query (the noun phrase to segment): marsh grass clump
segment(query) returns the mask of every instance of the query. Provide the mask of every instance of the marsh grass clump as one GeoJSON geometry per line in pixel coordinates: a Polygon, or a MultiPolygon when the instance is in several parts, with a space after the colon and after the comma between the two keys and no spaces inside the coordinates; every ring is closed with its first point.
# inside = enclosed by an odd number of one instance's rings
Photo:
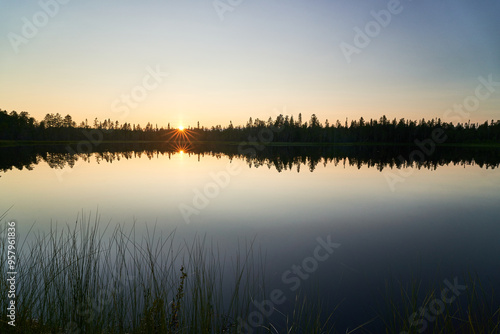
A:
{"type": "Polygon", "coordinates": [[[152,306],[145,310],[143,319],[142,318],[137,332],[152,333],[177,333],[179,329],[179,315],[181,311],[184,293],[184,283],[187,276],[182,265],[180,271],[181,271],[180,282],[175,296],[171,303],[171,310],[169,319],[167,316],[165,301],[161,298],[156,298],[153,302],[152,306]]]}
{"type": "Polygon", "coordinates": [[[500,333],[500,307],[495,299],[496,294],[494,288],[487,289],[476,275],[468,274],[445,280],[433,288],[424,287],[422,281],[414,279],[404,285],[400,282],[387,281],[384,302],[378,309],[386,311],[378,315],[383,322],[386,329],[385,333],[401,333],[405,334],[422,333],[470,333],[479,334],[500,333]]]}
{"type": "MultiPolygon", "coordinates": [[[[262,297],[263,275],[257,270],[258,258],[251,242],[245,250],[227,258],[217,251],[202,237],[195,237],[191,243],[174,243],[175,232],[165,235],[154,229],[137,236],[135,226],[128,230],[118,226],[109,231],[109,226],[100,227],[98,220],[79,219],[73,227],[52,226],[47,233],[32,234],[29,242],[25,241],[18,251],[17,276],[16,327],[8,326],[5,318],[0,321],[0,332],[39,333],[221,333],[236,332],[235,319],[251,308],[251,297],[262,297]]],[[[0,306],[3,310],[7,307],[6,228],[5,223],[0,229],[0,306]]]]}

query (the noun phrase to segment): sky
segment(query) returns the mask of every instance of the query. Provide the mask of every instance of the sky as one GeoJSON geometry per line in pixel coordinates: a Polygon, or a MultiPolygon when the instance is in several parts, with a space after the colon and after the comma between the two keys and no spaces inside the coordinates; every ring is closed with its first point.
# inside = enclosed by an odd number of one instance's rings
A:
{"type": "Polygon", "coordinates": [[[288,0],[124,1],[69,0],[13,1],[0,0],[0,109],[26,111],[39,120],[49,113],[71,114],[76,122],[109,119],[144,125],[148,122],[162,126],[196,126],[198,121],[202,126],[245,124],[250,117],[264,119],[280,114],[297,115],[301,113],[305,121],[314,113],[322,122],[363,118],[436,118],[456,122],[497,120],[500,109],[500,1],[434,0],[358,0],[288,0]]]}

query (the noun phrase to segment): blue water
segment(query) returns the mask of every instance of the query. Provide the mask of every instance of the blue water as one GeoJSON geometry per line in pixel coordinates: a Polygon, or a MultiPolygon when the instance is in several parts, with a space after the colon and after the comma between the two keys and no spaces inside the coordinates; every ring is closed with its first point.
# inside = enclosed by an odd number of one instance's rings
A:
{"type": "MultiPolygon", "coordinates": [[[[339,332],[354,328],[384,312],[387,282],[406,285],[413,280],[421,281],[424,293],[465,274],[472,273],[480,277],[484,284],[494,286],[500,279],[500,269],[497,258],[500,253],[500,170],[468,163],[445,163],[436,168],[407,167],[400,170],[388,167],[381,171],[366,164],[351,165],[349,156],[338,162],[322,160],[312,172],[305,158],[298,173],[296,163],[281,171],[265,162],[259,167],[245,159],[222,154],[195,154],[175,152],[171,154],[133,154],[119,159],[93,155],[87,159],[79,158],[72,167],[51,168],[43,159],[30,170],[14,168],[3,172],[0,179],[1,212],[9,210],[4,220],[16,220],[21,237],[34,225],[35,230],[47,231],[51,224],[73,224],[80,215],[99,215],[101,222],[131,226],[135,221],[139,233],[152,226],[165,231],[177,230],[176,235],[179,239],[191,240],[195,235],[204,235],[219,246],[222,252],[231,255],[240,240],[253,240],[265,256],[266,290],[282,292],[280,302],[271,316],[281,322],[279,312],[287,313],[296,293],[300,292],[312,298],[321,297],[325,303],[323,309],[326,314],[338,306],[333,316],[339,332]],[[317,239],[339,244],[331,253],[317,239]],[[402,174],[398,182],[391,187],[389,177],[402,174]]],[[[385,328],[379,317],[367,327],[385,328]]]]}

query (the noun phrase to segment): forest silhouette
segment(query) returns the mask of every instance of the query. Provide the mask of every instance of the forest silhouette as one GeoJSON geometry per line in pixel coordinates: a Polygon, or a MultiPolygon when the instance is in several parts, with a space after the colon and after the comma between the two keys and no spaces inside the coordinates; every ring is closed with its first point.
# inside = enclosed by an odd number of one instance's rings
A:
{"type": "Polygon", "coordinates": [[[39,122],[25,111],[21,112],[0,110],[0,140],[33,141],[77,141],[88,140],[90,136],[98,136],[101,141],[200,141],[233,142],[292,143],[322,143],[326,144],[337,143],[413,143],[417,140],[432,138],[432,133],[437,129],[442,130],[447,143],[500,143],[500,120],[481,123],[461,122],[442,122],[439,118],[428,120],[423,119],[416,121],[402,118],[389,120],[384,115],[377,120],[372,119],[365,121],[363,117],[358,120],[337,121],[332,125],[327,119],[323,124],[313,113],[308,121],[303,121],[301,113],[296,120],[293,116],[278,115],[275,119],[270,117],[267,121],[250,118],[245,125],[234,126],[231,121],[227,126],[216,125],[210,128],[202,126],[198,122],[196,127],[188,127],[182,131],[171,127],[170,123],[165,127],[147,123],[144,128],[140,124],[122,123],[109,119],[101,121],[96,118],[89,124],[88,119],[77,124],[70,115],[48,114],[39,122]]]}

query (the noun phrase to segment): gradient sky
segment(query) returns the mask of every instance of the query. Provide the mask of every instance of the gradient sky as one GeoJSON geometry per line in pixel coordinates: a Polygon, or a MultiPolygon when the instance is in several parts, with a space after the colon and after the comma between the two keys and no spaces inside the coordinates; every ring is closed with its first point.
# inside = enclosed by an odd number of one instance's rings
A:
{"type": "MultiPolygon", "coordinates": [[[[456,120],[444,115],[447,110],[472,95],[479,84],[478,77],[492,75],[493,81],[500,81],[500,19],[500,1],[435,0],[401,1],[399,14],[392,14],[391,21],[348,61],[340,48],[342,42],[354,45],[355,27],[363,29],[373,18],[370,12],[387,9],[389,1],[315,0],[244,0],[223,14],[223,21],[211,1],[121,1],[113,2],[73,0],[59,6],[56,13],[45,22],[39,1],[0,1],[0,109],[26,111],[39,120],[47,113],[71,114],[76,121],[110,118],[121,122],[183,125],[195,126],[197,121],[206,126],[245,123],[249,117],[265,119],[280,113],[297,115],[301,112],[305,121],[314,113],[323,121],[379,117],[384,113],[389,119],[402,117],[415,119],[439,117],[446,121],[456,120]],[[112,107],[125,94],[142,85],[148,67],[170,73],[156,88],[148,92],[144,99],[125,112],[112,107]],[[43,24],[39,30],[15,48],[11,36],[23,37],[24,18],[43,24]]],[[[481,122],[500,118],[500,85],[488,99],[481,102],[465,121],[481,122]]]]}

